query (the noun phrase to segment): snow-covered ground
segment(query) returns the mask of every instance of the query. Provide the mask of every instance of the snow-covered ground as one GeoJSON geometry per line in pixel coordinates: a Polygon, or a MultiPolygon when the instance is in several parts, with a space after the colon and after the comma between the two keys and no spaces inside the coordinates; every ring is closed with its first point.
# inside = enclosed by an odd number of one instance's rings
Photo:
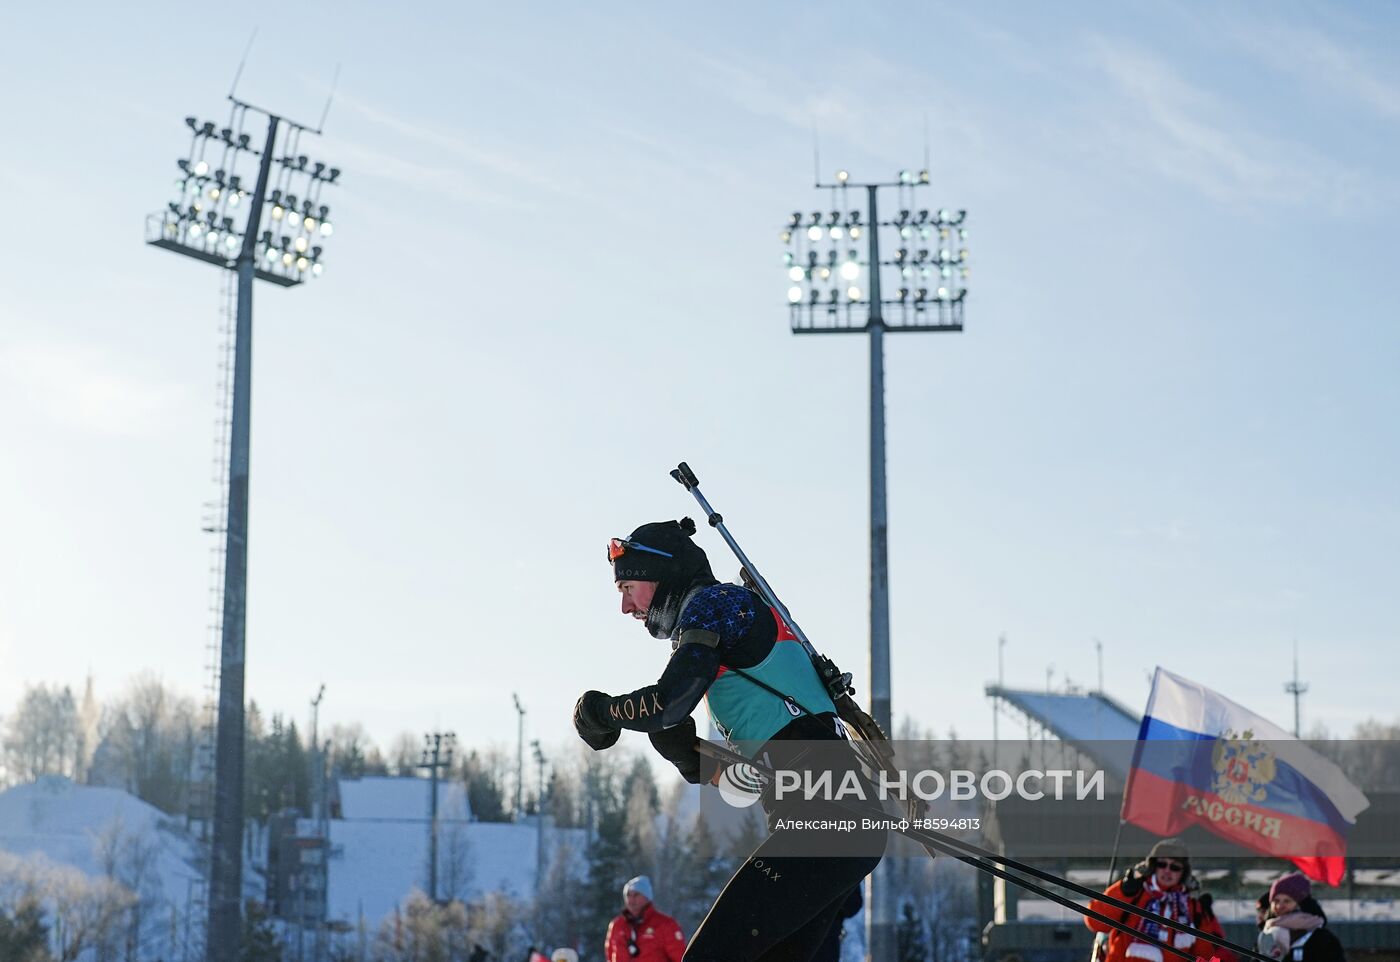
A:
{"type": "Polygon", "coordinates": [[[0,849],[20,857],[41,855],[53,862],[65,864],[96,878],[114,873],[120,880],[139,870],[142,884],[151,886],[151,894],[162,902],[180,905],[186,900],[191,883],[199,880],[196,847],[179,822],[137,798],[118,789],[76,785],[62,776],[47,776],[34,783],[13,787],[0,793],[0,849]]]}

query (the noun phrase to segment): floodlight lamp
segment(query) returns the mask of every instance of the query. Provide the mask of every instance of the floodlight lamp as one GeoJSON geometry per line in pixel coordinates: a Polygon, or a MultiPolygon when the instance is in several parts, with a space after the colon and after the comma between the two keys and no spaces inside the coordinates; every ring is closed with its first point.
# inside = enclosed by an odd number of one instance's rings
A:
{"type": "Polygon", "coordinates": [[[895,223],[901,225],[905,224],[910,219],[910,211],[902,208],[896,218],[895,223]]]}
{"type": "Polygon", "coordinates": [[[228,195],[227,202],[228,206],[235,207],[241,202],[241,192],[235,191],[228,195]]]}
{"type": "Polygon", "coordinates": [[[838,170],[836,173],[836,177],[837,181],[844,184],[848,181],[849,175],[846,170],[838,170]]]}
{"type": "Polygon", "coordinates": [[[263,243],[270,246],[272,243],[272,232],[269,230],[264,230],[260,238],[263,243]]]}
{"type": "Polygon", "coordinates": [[[965,262],[968,258],[968,250],[965,248],[959,250],[959,260],[965,262]]]}
{"type": "Polygon", "coordinates": [[[901,170],[898,174],[898,179],[901,184],[907,184],[911,182],[911,176],[909,170],[901,170]]]}
{"type": "Polygon", "coordinates": [[[294,259],[292,253],[284,253],[282,256],[282,261],[283,265],[288,267],[292,265],[294,259]]]}
{"type": "Polygon", "coordinates": [[[960,240],[966,240],[968,236],[968,232],[966,228],[960,228],[958,233],[960,240]]]}
{"type": "Polygon", "coordinates": [[[929,255],[929,250],[925,248],[922,248],[918,250],[916,257],[917,261],[921,263],[927,260],[929,255]]]}
{"type": "Polygon", "coordinates": [[[207,195],[211,201],[212,200],[217,201],[220,196],[220,190],[216,187],[212,187],[207,191],[207,195]]]}
{"type": "Polygon", "coordinates": [[[850,223],[855,224],[859,224],[861,221],[861,212],[858,210],[851,210],[848,216],[850,223]]]}
{"type": "Polygon", "coordinates": [[[302,211],[304,215],[309,216],[311,215],[313,208],[312,202],[308,199],[303,201],[302,206],[302,211]]]}
{"type": "Polygon", "coordinates": [[[785,266],[790,266],[793,264],[794,260],[793,254],[790,252],[785,252],[783,255],[783,262],[785,266]]]}
{"type": "Polygon", "coordinates": [[[313,176],[320,177],[326,166],[323,162],[317,162],[314,164],[313,171],[313,176]]]}
{"type": "Polygon", "coordinates": [[[950,221],[950,215],[948,209],[940,209],[938,212],[938,219],[940,223],[946,223],[950,221]]]}
{"type": "Polygon", "coordinates": [[[832,211],[829,215],[828,225],[834,225],[840,222],[841,216],[840,211],[832,211]]]}
{"type": "Polygon", "coordinates": [[[831,275],[831,270],[827,267],[822,267],[818,273],[821,280],[828,280],[831,275]]]}
{"type": "Polygon", "coordinates": [[[316,219],[308,214],[303,218],[303,225],[308,232],[315,232],[317,225],[316,219]]]}
{"type": "Polygon", "coordinates": [[[332,167],[329,171],[329,182],[333,184],[341,173],[340,169],[332,167]]]}
{"type": "Polygon", "coordinates": [[[789,278],[793,281],[800,281],[805,277],[805,272],[801,267],[794,266],[789,269],[788,274],[789,278]]]}
{"type": "Polygon", "coordinates": [[[837,252],[834,248],[829,250],[827,260],[828,264],[835,265],[837,258],[837,252]]]}
{"type": "Polygon", "coordinates": [[[948,288],[944,287],[939,287],[937,290],[937,295],[940,300],[946,300],[948,297],[948,288]]]}
{"type": "Polygon", "coordinates": [[[812,288],[809,292],[809,302],[812,304],[816,304],[820,297],[820,293],[816,288],[812,288]]]}
{"type": "Polygon", "coordinates": [[[209,165],[205,161],[201,160],[195,164],[194,173],[197,176],[202,176],[206,175],[209,169],[209,165]]]}
{"type": "Polygon", "coordinates": [[[919,273],[922,278],[926,278],[931,276],[931,269],[926,266],[919,268],[919,273]]]}
{"type": "Polygon", "coordinates": [[[323,265],[319,263],[314,263],[312,267],[312,274],[315,276],[320,276],[323,271],[323,265]]]}
{"type": "Polygon", "coordinates": [[[320,233],[324,236],[330,236],[333,232],[333,225],[328,221],[323,221],[320,226],[320,233]]]}
{"type": "Polygon", "coordinates": [[[841,276],[844,280],[853,281],[860,276],[860,266],[855,261],[847,261],[841,266],[840,271],[841,276]]]}
{"type": "Polygon", "coordinates": [[[271,210],[271,215],[274,220],[278,220],[282,219],[285,210],[278,204],[274,204],[271,210]]]}
{"type": "Polygon", "coordinates": [[[235,249],[238,245],[238,239],[234,234],[229,234],[226,239],[226,246],[231,250],[235,249]]]}
{"type": "Polygon", "coordinates": [[[861,235],[861,228],[858,226],[852,226],[849,230],[850,239],[857,240],[861,235]]]}
{"type": "Polygon", "coordinates": [[[182,158],[177,161],[177,166],[183,171],[188,174],[191,170],[190,162],[186,159],[182,158]]]}
{"type": "Polygon", "coordinates": [[[830,227],[830,235],[833,240],[838,240],[842,238],[843,234],[843,229],[839,225],[830,227]]]}
{"type": "Polygon", "coordinates": [[[900,288],[898,292],[898,300],[902,303],[908,300],[909,293],[909,288],[900,288]]]}
{"type": "Polygon", "coordinates": [[[286,197],[286,206],[290,209],[295,209],[297,206],[297,199],[295,195],[288,194],[286,197]]]}
{"type": "Polygon", "coordinates": [[[939,236],[940,240],[947,240],[949,236],[949,229],[946,227],[941,227],[939,230],[939,236]]]}
{"type": "Polygon", "coordinates": [[[250,135],[245,133],[238,136],[237,141],[237,146],[241,149],[246,149],[250,142],[250,135]]]}
{"type": "Polygon", "coordinates": [[[309,260],[304,256],[296,259],[296,266],[299,271],[305,271],[309,266],[309,260]]]}
{"type": "Polygon", "coordinates": [[[789,230],[784,230],[780,232],[780,241],[785,244],[790,244],[792,237],[792,232],[789,230]]]}
{"type": "Polygon", "coordinates": [[[288,249],[290,242],[290,237],[286,236],[279,237],[279,245],[284,252],[288,249]]]}
{"type": "Polygon", "coordinates": [[[821,228],[817,226],[810,226],[807,233],[810,240],[815,241],[820,240],[823,232],[821,228]]]}
{"type": "Polygon", "coordinates": [[[796,227],[800,225],[801,220],[801,216],[800,212],[793,212],[790,216],[789,227],[796,227]]]}
{"type": "Polygon", "coordinates": [[[326,205],[321,205],[317,210],[320,219],[324,220],[328,217],[329,209],[326,205]]]}
{"type": "Polygon", "coordinates": [[[847,290],[847,296],[850,301],[858,301],[861,296],[861,289],[855,286],[850,286],[847,290]]]}
{"type": "Polygon", "coordinates": [[[901,277],[908,279],[913,276],[912,268],[906,266],[901,269],[901,277]]]}
{"type": "Polygon", "coordinates": [[[319,246],[312,246],[312,255],[313,259],[319,259],[323,251],[323,248],[319,246]]]}
{"type": "Polygon", "coordinates": [[[201,234],[203,227],[199,222],[194,222],[188,226],[188,234],[191,239],[197,239],[201,234]]]}
{"type": "Polygon", "coordinates": [[[964,280],[968,278],[970,274],[970,268],[966,266],[963,266],[960,271],[960,275],[964,280]]]}
{"type": "Polygon", "coordinates": [[[810,224],[815,225],[820,224],[822,215],[820,211],[813,211],[810,216],[810,224]]]}
{"type": "Polygon", "coordinates": [[[213,121],[205,121],[200,131],[200,133],[204,136],[208,137],[213,135],[215,128],[213,121]]]}
{"type": "Polygon", "coordinates": [[[927,169],[919,171],[919,183],[924,184],[928,184],[930,181],[930,175],[927,169]]]}
{"type": "Polygon", "coordinates": [[[185,119],[186,125],[193,131],[198,131],[198,123],[197,118],[188,115],[185,119]]]}
{"type": "Polygon", "coordinates": [[[939,252],[939,262],[948,262],[952,260],[950,251],[946,249],[941,249],[939,252]]]}
{"type": "Polygon", "coordinates": [[[222,220],[222,226],[224,230],[228,231],[233,229],[233,218],[225,216],[222,220]]]}
{"type": "Polygon", "coordinates": [[[233,131],[229,128],[225,127],[220,130],[220,138],[226,143],[231,143],[233,131]]]}
{"type": "Polygon", "coordinates": [[[834,304],[838,301],[839,297],[837,289],[833,288],[829,290],[829,301],[834,304]]]}
{"type": "Polygon", "coordinates": [[[907,239],[912,236],[912,230],[907,226],[901,228],[899,232],[901,237],[902,238],[907,239]]]}
{"type": "Polygon", "coordinates": [[[219,238],[218,232],[212,230],[207,233],[206,241],[217,245],[219,238]]]}
{"type": "Polygon", "coordinates": [[[269,197],[274,203],[281,201],[282,193],[280,189],[275,189],[270,192],[269,197]]]}
{"type": "Polygon", "coordinates": [[[298,236],[295,241],[294,246],[297,252],[304,253],[308,247],[306,239],[304,236],[298,236]]]}
{"type": "Polygon", "coordinates": [[[945,266],[940,269],[940,276],[946,279],[951,277],[952,273],[952,268],[945,266]]]}
{"type": "Polygon", "coordinates": [[[296,158],[297,162],[297,166],[299,170],[305,170],[305,169],[310,159],[305,155],[300,155],[296,158]]]}
{"type": "Polygon", "coordinates": [[[203,204],[197,200],[190,206],[189,213],[193,216],[198,216],[203,210],[203,204]]]}
{"type": "Polygon", "coordinates": [[[896,253],[895,258],[895,262],[899,264],[903,263],[907,257],[908,251],[904,248],[900,248],[896,253]]]}
{"type": "Polygon", "coordinates": [[[168,207],[177,217],[180,215],[181,211],[178,203],[173,201],[168,203],[168,207]]]}
{"type": "Polygon", "coordinates": [[[802,301],[803,295],[802,289],[798,286],[791,286],[788,291],[788,298],[791,304],[796,304],[802,301]]]}
{"type": "Polygon", "coordinates": [[[931,235],[930,229],[925,226],[919,228],[918,233],[921,240],[927,240],[931,235]]]}
{"type": "Polygon", "coordinates": [[[271,262],[275,261],[278,255],[278,252],[273,246],[269,246],[265,249],[264,256],[267,261],[271,262]]]}
{"type": "Polygon", "coordinates": [[[814,267],[817,259],[816,251],[810,250],[807,253],[807,262],[810,267],[814,267]]]}
{"type": "Polygon", "coordinates": [[[923,302],[927,296],[927,288],[919,288],[916,293],[915,300],[917,302],[923,302]]]}
{"type": "Polygon", "coordinates": [[[928,218],[928,212],[926,209],[922,209],[917,212],[917,223],[922,224],[927,222],[928,218]]]}

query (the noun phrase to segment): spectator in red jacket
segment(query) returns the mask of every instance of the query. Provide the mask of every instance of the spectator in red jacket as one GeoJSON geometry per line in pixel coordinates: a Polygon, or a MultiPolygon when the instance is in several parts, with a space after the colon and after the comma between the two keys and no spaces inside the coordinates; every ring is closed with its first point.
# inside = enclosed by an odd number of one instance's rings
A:
{"type": "Polygon", "coordinates": [[[681,962],[686,943],[678,923],[671,917],[659,912],[652,903],[653,894],[650,879],[646,876],[638,876],[628,881],[623,888],[624,910],[609,923],[606,939],[606,962],[681,962]]]}
{"type": "MultiPolygon", "coordinates": [[[[1147,858],[1130,868],[1122,879],[1109,886],[1105,893],[1219,938],[1223,938],[1223,929],[1213,912],[1211,895],[1201,892],[1199,884],[1191,873],[1188,849],[1179,839],[1171,838],[1157,842],[1147,858]]],[[[1196,937],[1139,917],[1099,900],[1092,900],[1090,909],[1124,922],[1139,933],[1131,937],[1087,916],[1084,921],[1092,931],[1109,933],[1105,962],[1177,962],[1178,957],[1163,951],[1161,945],[1167,944],[1203,959],[1215,955],[1223,962],[1236,962],[1235,954],[1196,937]]]]}

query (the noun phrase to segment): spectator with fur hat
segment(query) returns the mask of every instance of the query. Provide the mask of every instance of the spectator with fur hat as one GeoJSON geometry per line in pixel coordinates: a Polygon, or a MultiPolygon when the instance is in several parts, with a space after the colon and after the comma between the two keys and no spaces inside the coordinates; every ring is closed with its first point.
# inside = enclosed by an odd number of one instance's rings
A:
{"type": "MultiPolygon", "coordinates": [[[[1147,858],[1128,869],[1123,878],[1110,884],[1105,894],[1223,939],[1223,929],[1211,908],[1213,898],[1207,893],[1201,893],[1199,884],[1191,873],[1188,848],[1179,838],[1169,838],[1155,843],[1147,858]]],[[[1104,901],[1092,900],[1089,909],[1121,921],[1137,930],[1137,936],[1130,936],[1092,918],[1085,917],[1085,924],[1094,932],[1109,934],[1104,962],[1170,962],[1177,957],[1161,948],[1165,944],[1203,958],[1218,956],[1221,962],[1237,962],[1234,954],[1196,937],[1122,910],[1104,901]]]]}

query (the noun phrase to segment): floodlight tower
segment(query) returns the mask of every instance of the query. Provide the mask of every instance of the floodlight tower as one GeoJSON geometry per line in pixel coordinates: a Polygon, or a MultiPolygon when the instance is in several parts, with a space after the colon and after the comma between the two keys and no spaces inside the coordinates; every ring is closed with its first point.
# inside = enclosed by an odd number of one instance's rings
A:
{"type": "Polygon", "coordinates": [[[337,181],[341,172],[300,152],[301,134],[321,132],[231,97],[228,125],[186,117],[192,136],[188,156],[177,160],[176,194],[165,210],[147,218],[147,243],[208,263],[237,275],[237,301],[228,468],[213,823],[206,950],[207,962],[232,962],[237,957],[241,926],[241,905],[244,756],[244,696],[251,378],[252,295],[255,278],[290,288],[323,271],[323,240],[333,233],[329,209],[320,201],[322,188],[337,181]],[[267,118],[262,149],[256,149],[244,127],[251,118],[267,118]],[[239,169],[240,163],[257,166],[251,193],[239,169]],[[262,228],[265,206],[271,226],[262,228]]]}
{"type": "MultiPolygon", "coordinates": [[[[920,203],[929,184],[929,171],[900,171],[894,181],[857,183],[842,169],[831,183],[816,182],[815,188],[831,192],[828,211],[794,212],[781,233],[788,276],[791,330],[796,334],[869,333],[870,378],[870,654],[871,715],[889,733],[892,724],[890,674],[883,335],[887,331],[961,332],[969,271],[965,210],[932,209],[920,203]],[[897,214],[881,220],[877,201],[881,189],[896,191],[897,214]],[[881,233],[885,233],[892,254],[881,258],[881,233]],[[895,295],[886,296],[886,276],[895,295]]],[[[867,932],[867,956],[875,962],[893,962],[895,955],[895,908],[891,861],[884,860],[871,878],[867,932]]]]}

